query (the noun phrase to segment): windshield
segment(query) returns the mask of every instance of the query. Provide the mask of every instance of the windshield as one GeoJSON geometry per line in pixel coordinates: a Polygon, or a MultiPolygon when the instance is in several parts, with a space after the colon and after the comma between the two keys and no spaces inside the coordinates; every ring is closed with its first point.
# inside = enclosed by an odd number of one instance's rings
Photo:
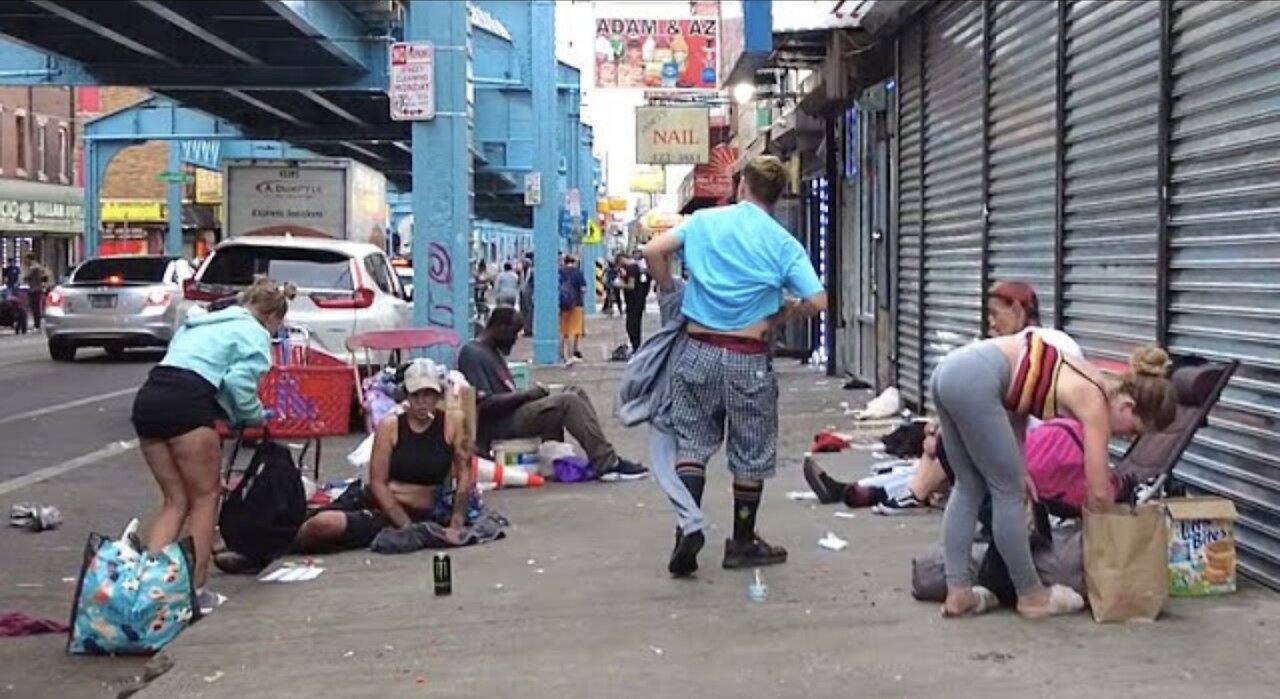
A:
{"type": "Polygon", "coordinates": [[[280,246],[234,245],[217,250],[207,262],[199,281],[205,284],[232,286],[249,286],[256,275],[261,274],[278,283],[291,282],[301,289],[349,291],[353,289],[350,260],[347,256],[331,251],[293,248],[280,246]]]}
{"type": "Polygon", "coordinates": [[[170,259],[162,257],[119,257],[91,259],[82,264],[74,273],[72,279],[73,283],[90,283],[111,281],[115,283],[159,283],[164,281],[170,259]]]}

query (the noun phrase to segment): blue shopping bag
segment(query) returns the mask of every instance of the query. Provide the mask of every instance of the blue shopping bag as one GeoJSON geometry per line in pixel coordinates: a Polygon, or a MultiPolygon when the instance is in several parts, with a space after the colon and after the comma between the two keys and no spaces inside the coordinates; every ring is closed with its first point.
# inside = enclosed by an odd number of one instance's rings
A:
{"type": "Polygon", "coordinates": [[[191,540],[172,543],[159,553],[146,552],[136,537],[137,519],[129,523],[121,539],[111,539],[99,534],[90,534],[72,609],[68,652],[74,654],[149,654],[160,650],[200,616],[192,578],[194,554],[191,540]]]}

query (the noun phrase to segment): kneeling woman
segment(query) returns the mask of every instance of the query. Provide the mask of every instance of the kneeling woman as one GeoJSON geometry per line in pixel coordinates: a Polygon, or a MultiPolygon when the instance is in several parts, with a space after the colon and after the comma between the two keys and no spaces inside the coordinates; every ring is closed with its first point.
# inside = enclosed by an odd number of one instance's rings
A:
{"type": "Polygon", "coordinates": [[[1017,609],[1024,617],[1035,618],[1078,611],[1084,602],[1071,588],[1043,586],[1034,567],[1025,523],[1024,495],[1027,479],[1023,448],[1027,417],[1048,420],[1059,416],[1073,418],[1083,424],[1085,472],[1090,507],[1113,503],[1108,450],[1109,438],[1165,429],[1175,418],[1176,400],[1172,384],[1165,376],[1171,363],[1167,354],[1159,348],[1141,348],[1133,353],[1130,369],[1120,376],[1103,376],[1087,365],[1066,357],[1031,328],[1018,335],[972,343],[947,355],[932,374],[931,388],[941,424],[943,441],[956,481],[944,515],[943,537],[948,592],[943,612],[950,616],[980,613],[997,604],[989,589],[971,586],[971,548],[982,502],[989,492],[993,505],[993,538],[1006,563],[1018,594],[1017,609]]]}
{"type": "Polygon", "coordinates": [[[453,482],[455,497],[446,535],[451,541],[460,542],[462,529],[465,525],[472,486],[471,453],[455,445],[456,439],[446,431],[442,387],[433,363],[418,358],[405,370],[404,385],[408,398],[406,409],[399,415],[388,416],[376,427],[366,489],[361,509],[321,511],[309,519],[298,533],[299,548],[314,551],[368,547],[380,531],[386,527],[404,528],[415,522],[429,519],[446,486],[453,482]]]}

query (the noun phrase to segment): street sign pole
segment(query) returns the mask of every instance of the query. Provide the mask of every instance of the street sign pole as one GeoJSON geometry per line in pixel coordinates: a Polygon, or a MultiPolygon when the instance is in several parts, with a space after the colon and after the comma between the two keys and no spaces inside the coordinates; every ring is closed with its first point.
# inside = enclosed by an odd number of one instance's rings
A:
{"type": "MultiPolygon", "coordinates": [[[[550,0],[535,0],[530,4],[531,64],[531,86],[535,136],[533,169],[540,174],[541,184],[554,192],[558,174],[558,160],[556,155],[557,111],[557,62],[555,52],[555,6],[550,0]]],[[[533,213],[535,257],[534,284],[534,360],[536,364],[547,365],[556,363],[559,357],[558,257],[559,250],[558,217],[562,201],[559,196],[542,196],[533,213]]]]}
{"type": "Polygon", "coordinates": [[[167,185],[168,225],[165,243],[165,255],[181,256],[183,252],[182,210],[184,183],[180,146],[179,141],[168,141],[167,146],[167,185]],[[176,173],[177,177],[172,176],[176,173]]]}

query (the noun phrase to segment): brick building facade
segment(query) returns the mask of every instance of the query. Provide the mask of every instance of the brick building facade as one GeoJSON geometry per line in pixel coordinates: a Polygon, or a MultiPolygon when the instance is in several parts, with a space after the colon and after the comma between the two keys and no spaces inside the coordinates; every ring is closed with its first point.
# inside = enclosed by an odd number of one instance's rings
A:
{"type": "Polygon", "coordinates": [[[73,89],[54,87],[0,87],[0,253],[6,261],[30,251],[36,253],[48,267],[57,273],[63,273],[78,255],[77,243],[83,224],[83,197],[78,167],[82,122],[77,118],[78,95],[73,89]]]}

